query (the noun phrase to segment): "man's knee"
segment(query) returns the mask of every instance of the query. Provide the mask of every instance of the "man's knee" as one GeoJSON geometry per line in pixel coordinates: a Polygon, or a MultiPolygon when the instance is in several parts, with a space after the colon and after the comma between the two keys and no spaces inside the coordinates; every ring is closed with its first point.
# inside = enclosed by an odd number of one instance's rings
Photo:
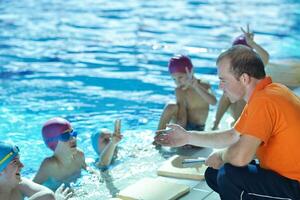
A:
{"type": "Polygon", "coordinates": [[[218,170],[214,169],[210,167],[208,167],[205,172],[205,174],[204,174],[207,185],[212,189],[217,192],[218,192],[217,179],[218,170]]]}
{"type": "Polygon", "coordinates": [[[216,170],[210,167],[208,167],[205,172],[204,177],[205,175],[205,180],[207,180],[216,179],[218,171],[219,170],[216,170]]]}
{"type": "Polygon", "coordinates": [[[243,178],[247,177],[246,172],[248,170],[244,170],[248,167],[237,167],[232,165],[228,163],[226,163],[219,169],[217,177],[217,182],[219,187],[224,187],[227,185],[232,185],[241,184],[243,178]]]}

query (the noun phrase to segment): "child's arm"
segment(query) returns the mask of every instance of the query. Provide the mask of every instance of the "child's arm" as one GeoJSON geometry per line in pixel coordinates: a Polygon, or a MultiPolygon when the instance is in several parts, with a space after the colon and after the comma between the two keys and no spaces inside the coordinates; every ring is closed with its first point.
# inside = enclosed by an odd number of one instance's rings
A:
{"type": "Polygon", "coordinates": [[[121,120],[116,120],[115,123],[114,132],[112,136],[111,140],[108,145],[104,148],[102,153],[101,153],[99,162],[96,164],[100,167],[101,166],[106,166],[110,165],[111,162],[115,152],[117,145],[123,137],[120,132],[121,132],[121,120]]]}
{"type": "Polygon", "coordinates": [[[88,173],[93,174],[99,177],[99,181],[100,180],[100,176],[99,172],[95,170],[89,166],[87,164],[85,160],[85,156],[83,152],[84,151],[78,150],[78,155],[81,159],[81,165],[82,169],[83,169],[88,172],[88,173]]]}
{"type": "Polygon", "coordinates": [[[175,91],[176,95],[177,109],[176,124],[177,124],[183,127],[186,127],[187,121],[187,109],[185,101],[185,93],[182,89],[178,88],[177,87],[175,91]]]}
{"type": "Polygon", "coordinates": [[[195,78],[193,74],[193,70],[190,72],[186,67],[186,73],[188,77],[188,80],[186,81],[184,89],[186,89],[191,86],[196,92],[199,95],[209,104],[214,105],[217,103],[216,97],[211,93],[210,89],[210,85],[208,84],[200,83],[200,81],[195,78]]]}
{"type": "Polygon", "coordinates": [[[242,32],[244,33],[247,44],[251,47],[258,53],[262,60],[265,67],[268,64],[269,60],[269,54],[264,48],[257,44],[254,40],[254,34],[250,32],[249,25],[248,23],[247,25],[247,31],[246,31],[241,27],[242,32]]]}
{"type": "Polygon", "coordinates": [[[29,200],[55,200],[55,198],[54,194],[51,190],[46,187],[36,183],[32,182],[32,181],[25,178],[22,178],[22,180],[20,183],[17,187],[17,188],[26,198],[27,196],[29,200]]]}
{"type": "Polygon", "coordinates": [[[209,84],[205,84],[201,83],[196,79],[195,83],[192,84],[192,86],[197,93],[208,103],[211,105],[216,105],[217,101],[215,96],[211,93],[210,86],[209,84]]]}
{"type": "Polygon", "coordinates": [[[224,114],[227,110],[231,104],[229,98],[227,97],[223,94],[219,102],[216,113],[214,124],[212,130],[216,130],[217,129],[222,118],[224,114]]]}
{"type": "MultiPolygon", "coordinates": [[[[103,149],[103,152],[101,153],[99,162],[97,163],[98,167],[105,166],[111,165],[109,164],[111,163],[116,147],[117,147],[117,143],[112,141],[103,149]]],[[[114,140],[113,138],[112,140],[114,140]]]]}
{"type": "Polygon", "coordinates": [[[51,166],[53,161],[51,161],[51,158],[47,158],[45,159],[44,159],[40,166],[39,170],[38,171],[33,179],[33,182],[40,184],[44,183],[48,179],[50,175],[48,174],[53,170],[51,166]]]}

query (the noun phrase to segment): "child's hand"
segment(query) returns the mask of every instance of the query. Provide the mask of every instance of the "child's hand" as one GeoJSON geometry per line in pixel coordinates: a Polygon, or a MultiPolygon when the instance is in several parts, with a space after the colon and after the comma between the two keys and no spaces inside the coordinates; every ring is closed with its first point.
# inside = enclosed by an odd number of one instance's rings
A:
{"type": "Polygon", "coordinates": [[[73,194],[73,193],[69,187],[65,187],[64,183],[63,185],[62,183],[59,188],[55,191],[55,199],[58,200],[66,200],[70,198],[73,194]]]}
{"type": "Polygon", "coordinates": [[[115,144],[119,143],[121,140],[123,136],[122,134],[121,136],[121,120],[119,119],[118,118],[115,122],[115,127],[114,134],[112,136],[112,142],[115,144]]]}
{"type": "Polygon", "coordinates": [[[122,120],[119,119],[115,120],[114,130],[114,134],[120,134],[121,130],[121,121],[122,120]]]}
{"type": "Polygon", "coordinates": [[[112,137],[112,143],[116,144],[120,142],[122,140],[123,136],[124,135],[118,134],[113,134],[112,137]]]}
{"type": "Polygon", "coordinates": [[[103,142],[106,144],[108,144],[109,143],[111,139],[112,133],[106,132],[102,132],[102,133],[101,137],[103,142]]]}
{"type": "Polygon", "coordinates": [[[192,68],[190,72],[187,67],[185,68],[187,76],[188,77],[186,82],[185,82],[183,87],[181,88],[184,90],[188,89],[190,87],[196,87],[197,83],[197,81],[194,77],[193,74],[193,70],[192,68]]]}
{"type": "Polygon", "coordinates": [[[241,30],[244,34],[247,44],[251,46],[252,43],[253,45],[254,41],[254,33],[252,32],[250,32],[249,24],[247,24],[247,31],[245,31],[241,26],[241,30]]]}
{"type": "Polygon", "coordinates": [[[116,144],[122,139],[123,135],[121,135],[121,121],[122,120],[118,119],[116,120],[115,121],[114,134],[112,136],[112,142],[116,144]]]}

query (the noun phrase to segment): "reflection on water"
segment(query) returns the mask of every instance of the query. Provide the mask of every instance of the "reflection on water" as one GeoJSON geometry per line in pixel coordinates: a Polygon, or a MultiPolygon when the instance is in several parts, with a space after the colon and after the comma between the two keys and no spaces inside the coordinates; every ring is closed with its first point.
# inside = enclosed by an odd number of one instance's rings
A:
{"type": "Polygon", "coordinates": [[[111,175],[110,176],[110,171],[108,170],[104,171],[101,171],[101,176],[103,179],[107,189],[108,189],[109,192],[112,197],[116,197],[117,193],[119,193],[120,190],[114,185],[113,179],[111,175]]]}

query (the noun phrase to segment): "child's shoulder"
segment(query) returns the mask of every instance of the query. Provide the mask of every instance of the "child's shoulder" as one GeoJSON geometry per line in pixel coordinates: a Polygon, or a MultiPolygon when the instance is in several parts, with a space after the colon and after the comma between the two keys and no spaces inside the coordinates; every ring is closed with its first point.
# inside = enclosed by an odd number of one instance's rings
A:
{"type": "Polygon", "coordinates": [[[56,156],[50,156],[52,157],[48,157],[44,159],[41,165],[41,167],[46,168],[53,168],[58,166],[58,160],[54,157],[56,156]]]}

